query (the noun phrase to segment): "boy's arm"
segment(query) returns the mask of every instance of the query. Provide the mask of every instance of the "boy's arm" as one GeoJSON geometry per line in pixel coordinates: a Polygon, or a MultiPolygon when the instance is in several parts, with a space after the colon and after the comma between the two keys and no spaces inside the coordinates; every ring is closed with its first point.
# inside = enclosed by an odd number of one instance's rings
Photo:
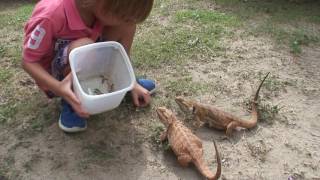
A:
{"type": "Polygon", "coordinates": [[[49,52],[53,51],[52,46],[54,42],[53,40],[56,33],[60,26],[53,22],[51,19],[39,17],[34,17],[28,21],[24,29],[25,33],[24,43],[23,48],[23,57],[22,66],[25,71],[30,74],[33,79],[39,84],[44,86],[57,95],[65,99],[73,108],[78,115],[84,117],[88,117],[88,113],[83,110],[79,101],[75,95],[72,91],[71,86],[71,75],[66,76],[63,81],[58,81],[45,70],[39,62],[43,62],[41,59],[46,56],[49,52]]]}
{"type": "Polygon", "coordinates": [[[64,80],[60,81],[57,80],[48,73],[39,63],[35,62],[30,62],[22,61],[22,66],[25,71],[29,74],[31,75],[31,76],[36,82],[49,88],[50,91],[66,100],[73,108],[77,113],[79,116],[84,117],[89,117],[89,114],[82,109],[80,102],[73,92],[71,88],[72,84],[72,81],[71,74],[67,75],[64,80]]]}

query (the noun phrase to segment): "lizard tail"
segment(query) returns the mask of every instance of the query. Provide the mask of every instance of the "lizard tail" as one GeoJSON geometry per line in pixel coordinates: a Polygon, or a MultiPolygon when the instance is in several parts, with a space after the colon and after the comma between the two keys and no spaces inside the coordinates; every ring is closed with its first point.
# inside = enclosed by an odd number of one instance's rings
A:
{"type": "Polygon", "coordinates": [[[259,95],[260,90],[264,82],[270,73],[271,72],[268,72],[259,85],[254,97],[253,101],[252,102],[252,107],[251,116],[252,116],[251,120],[247,121],[241,121],[241,125],[242,127],[251,128],[255,126],[257,124],[258,116],[257,103],[259,95]]]}
{"type": "Polygon", "coordinates": [[[211,180],[215,180],[219,179],[219,178],[221,175],[221,161],[219,153],[217,147],[216,142],[213,140],[214,145],[216,153],[217,166],[216,175],[215,173],[214,177],[208,179],[211,180]]]}
{"type": "Polygon", "coordinates": [[[270,73],[269,71],[261,82],[255,94],[254,101],[256,103],[258,99],[259,93],[260,90],[262,85],[270,73]]]}
{"type": "Polygon", "coordinates": [[[253,117],[252,117],[255,121],[256,123],[258,119],[258,116],[257,103],[258,99],[260,90],[262,85],[270,73],[269,71],[261,82],[255,94],[255,96],[252,103],[252,113],[253,117]]]}
{"type": "Polygon", "coordinates": [[[203,176],[204,176],[209,180],[218,180],[221,175],[221,161],[220,156],[218,151],[217,146],[214,140],[213,141],[216,153],[217,167],[216,173],[214,174],[210,171],[208,167],[204,162],[202,158],[201,159],[197,159],[194,161],[195,165],[203,176]]]}

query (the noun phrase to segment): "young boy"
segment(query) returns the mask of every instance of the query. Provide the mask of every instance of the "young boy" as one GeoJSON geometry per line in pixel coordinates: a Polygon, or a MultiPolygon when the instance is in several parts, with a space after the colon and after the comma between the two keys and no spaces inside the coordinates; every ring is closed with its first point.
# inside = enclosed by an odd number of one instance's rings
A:
{"type": "MultiPolygon", "coordinates": [[[[90,115],[82,109],[81,104],[75,95],[72,90],[72,82],[68,58],[70,51],[77,47],[103,40],[121,42],[129,55],[136,28],[136,24],[145,20],[149,14],[152,8],[153,0],[42,0],[36,5],[31,17],[25,26],[25,36],[23,50],[23,58],[22,65],[25,71],[29,73],[35,80],[40,88],[46,93],[49,98],[59,95],[62,99],[62,110],[59,120],[59,127],[66,132],[78,132],[86,129],[86,119],[90,115]]],[[[140,107],[146,106],[151,102],[150,94],[155,88],[154,82],[146,79],[138,79],[131,92],[134,104],[140,107]]]]}

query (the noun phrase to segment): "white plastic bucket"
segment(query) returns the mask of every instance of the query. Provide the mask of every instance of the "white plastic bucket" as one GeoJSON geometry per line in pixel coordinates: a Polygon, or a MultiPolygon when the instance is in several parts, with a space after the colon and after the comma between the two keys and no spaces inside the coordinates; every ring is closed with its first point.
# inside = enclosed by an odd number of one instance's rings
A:
{"type": "Polygon", "coordinates": [[[121,44],[113,41],[103,42],[95,43],[79,47],[72,50],[69,56],[70,65],[73,78],[73,88],[75,93],[79,99],[84,109],[91,114],[96,114],[113,109],[119,106],[126,93],[132,89],[135,81],[135,76],[128,56],[121,44]],[[93,94],[92,89],[97,89],[103,85],[103,81],[100,77],[108,77],[106,79],[112,83],[113,90],[110,92],[103,91],[102,94],[93,94]]]}

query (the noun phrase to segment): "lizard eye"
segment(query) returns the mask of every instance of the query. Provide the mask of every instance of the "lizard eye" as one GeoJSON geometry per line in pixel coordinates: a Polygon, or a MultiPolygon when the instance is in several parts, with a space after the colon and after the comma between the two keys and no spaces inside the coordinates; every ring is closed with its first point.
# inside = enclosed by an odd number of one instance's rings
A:
{"type": "Polygon", "coordinates": [[[193,105],[192,109],[192,113],[195,113],[196,109],[193,105]]]}

